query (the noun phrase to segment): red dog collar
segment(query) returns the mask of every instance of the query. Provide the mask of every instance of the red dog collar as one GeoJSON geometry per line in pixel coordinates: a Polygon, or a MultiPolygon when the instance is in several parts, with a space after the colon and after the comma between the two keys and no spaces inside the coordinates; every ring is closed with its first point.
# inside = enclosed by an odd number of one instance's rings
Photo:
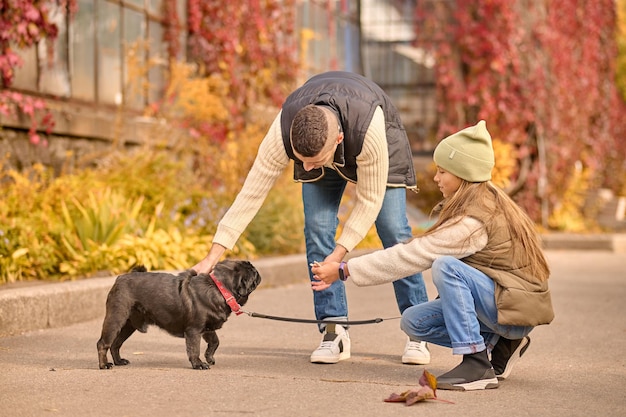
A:
{"type": "Polygon", "coordinates": [[[221,282],[215,277],[213,273],[209,273],[210,276],[214,282],[232,311],[238,315],[243,314],[241,307],[232,294],[229,290],[225,288],[221,282]]]}

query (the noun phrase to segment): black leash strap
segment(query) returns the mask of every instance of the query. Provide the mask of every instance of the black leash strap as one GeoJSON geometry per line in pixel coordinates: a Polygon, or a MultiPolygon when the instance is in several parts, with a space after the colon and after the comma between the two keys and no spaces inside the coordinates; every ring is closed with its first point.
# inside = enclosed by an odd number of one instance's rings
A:
{"type": "MultiPolygon", "coordinates": [[[[349,325],[360,325],[380,323],[385,320],[382,318],[378,318],[366,320],[345,321],[333,320],[322,320],[304,319],[285,317],[273,316],[252,312],[242,311],[246,314],[251,317],[273,320],[290,322],[303,323],[319,324],[320,323],[330,324],[349,325]]],[[[400,318],[401,317],[397,317],[393,319],[400,318]]]]}

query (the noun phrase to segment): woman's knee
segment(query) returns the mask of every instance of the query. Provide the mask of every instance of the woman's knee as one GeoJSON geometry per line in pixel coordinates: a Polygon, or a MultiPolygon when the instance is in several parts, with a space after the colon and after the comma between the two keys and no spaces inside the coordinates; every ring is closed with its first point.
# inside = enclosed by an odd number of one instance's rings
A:
{"type": "Polygon", "coordinates": [[[411,321],[406,314],[407,312],[410,308],[409,308],[402,314],[400,324],[400,329],[409,336],[414,334],[415,330],[413,325],[411,321]]]}
{"type": "Polygon", "coordinates": [[[451,266],[456,263],[460,262],[458,259],[452,256],[447,255],[438,258],[434,261],[431,267],[432,278],[435,283],[445,277],[450,275],[451,266]]]}
{"type": "Polygon", "coordinates": [[[407,334],[407,335],[415,337],[419,335],[420,331],[419,327],[423,314],[419,312],[419,305],[407,308],[402,314],[401,317],[400,326],[401,330],[407,334]]]}
{"type": "Polygon", "coordinates": [[[440,331],[445,325],[441,308],[441,300],[433,300],[428,302],[415,305],[406,309],[402,314],[400,324],[401,330],[414,340],[428,341],[432,336],[434,332],[440,331]]]}

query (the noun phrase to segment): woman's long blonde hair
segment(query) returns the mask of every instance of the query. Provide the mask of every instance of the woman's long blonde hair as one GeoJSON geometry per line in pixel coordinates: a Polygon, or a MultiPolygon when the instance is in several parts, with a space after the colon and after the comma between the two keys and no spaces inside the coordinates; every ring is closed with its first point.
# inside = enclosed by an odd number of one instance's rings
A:
{"type": "MultiPolygon", "coordinates": [[[[468,209],[470,205],[482,210],[486,213],[493,213],[494,209],[493,202],[495,203],[495,210],[503,213],[506,219],[511,238],[519,242],[525,249],[526,260],[534,277],[546,279],[549,275],[549,267],[543,253],[539,237],[534,224],[527,214],[501,189],[489,182],[472,183],[462,179],[461,185],[454,195],[443,201],[433,209],[433,215],[438,213],[438,220],[425,232],[425,236],[442,227],[448,227],[459,222],[462,218],[468,214],[468,209]]],[[[496,216],[485,216],[485,218],[492,219],[496,216]]]]}

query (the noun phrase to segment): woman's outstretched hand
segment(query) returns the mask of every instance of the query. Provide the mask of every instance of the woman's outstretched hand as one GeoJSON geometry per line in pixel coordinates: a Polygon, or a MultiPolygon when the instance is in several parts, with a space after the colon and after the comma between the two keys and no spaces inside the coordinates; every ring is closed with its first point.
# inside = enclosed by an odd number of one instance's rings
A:
{"type": "Polygon", "coordinates": [[[330,287],[332,283],[339,279],[339,262],[329,261],[331,262],[316,262],[311,264],[311,270],[315,281],[311,281],[311,286],[314,291],[321,291],[330,287]]]}

